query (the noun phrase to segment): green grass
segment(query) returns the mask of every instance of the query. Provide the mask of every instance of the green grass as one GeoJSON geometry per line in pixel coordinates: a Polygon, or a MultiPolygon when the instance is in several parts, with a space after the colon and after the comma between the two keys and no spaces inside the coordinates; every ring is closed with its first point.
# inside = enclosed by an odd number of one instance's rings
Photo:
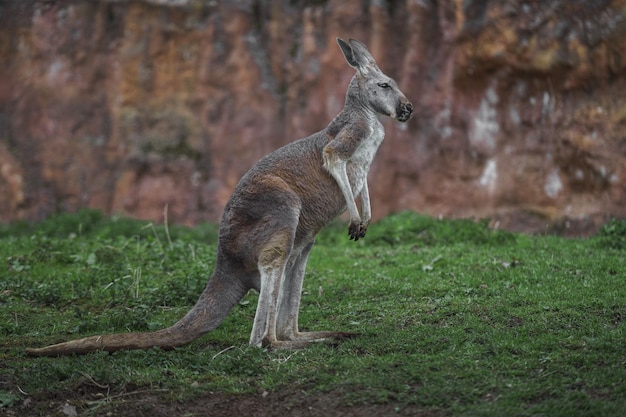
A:
{"type": "Polygon", "coordinates": [[[102,332],[156,329],[174,322],[193,305],[213,269],[217,228],[209,224],[192,229],[160,226],[119,218],[106,218],[90,210],[75,214],[59,216],[35,225],[19,224],[0,226],[0,414],[20,408],[26,399],[34,405],[64,398],[67,393],[81,393],[78,410],[97,412],[98,398],[132,392],[149,392],[165,400],[188,401],[207,392],[250,394],[296,390],[302,393],[334,393],[346,404],[390,404],[400,409],[409,406],[449,415],[586,416],[623,416],[626,409],[626,221],[611,221],[592,239],[568,239],[551,236],[529,236],[489,230],[484,222],[442,221],[404,212],[370,226],[366,240],[348,241],[345,224],[334,224],[321,234],[309,260],[301,308],[301,328],[313,330],[342,330],[356,332],[362,336],[335,345],[318,344],[299,351],[268,351],[247,346],[257,296],[250,292],[218,329],[186,347],[170,351],[151,350],[56,358],[32,358],[25,355],[24,347],[35,347],[102,332]]]}

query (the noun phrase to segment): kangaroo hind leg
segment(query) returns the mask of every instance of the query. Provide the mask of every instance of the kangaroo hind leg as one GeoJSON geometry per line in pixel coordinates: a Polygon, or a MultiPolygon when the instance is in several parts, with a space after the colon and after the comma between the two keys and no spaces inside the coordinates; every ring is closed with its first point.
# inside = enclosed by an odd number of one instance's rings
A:
{"type": "Polygon", "coordinates": [[[250,344],[255,346],[272,345],[277,341],[276,326],[279,301],[282,283],[285,278],[286,263],[293,248],[293,240],[294,232],[289,229],[275,231],[260,250],[258,264],[260,276],[260,290],[257,308],[250,340],[250,344]]]}
{"type": "Polygon", "coordinates": [[[288,266],[281,288],[277,321],[277,332],[278,340],[271,347],[282,349],[296,349],[305,347],[308,343],[325,341],[331,339],[341,339],[355,336],[351,333],[335,331],[299,332],[298,317],[306,266],[309,254],[315,241],[313,239],[300,249],[296,247],[288,266]]]}

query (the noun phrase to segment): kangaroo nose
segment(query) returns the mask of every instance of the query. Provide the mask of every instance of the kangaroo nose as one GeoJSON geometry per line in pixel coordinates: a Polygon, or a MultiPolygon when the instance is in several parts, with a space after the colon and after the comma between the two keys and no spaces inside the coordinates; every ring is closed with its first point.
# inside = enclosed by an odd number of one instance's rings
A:
{"type": "Polygon", "coordinates": [[[413,107],[412,103],[408,102],[399,105],[397,115],[397,119],[402,122],[404,122],[408,121],[411,116],[413,111],[413,107]]]}

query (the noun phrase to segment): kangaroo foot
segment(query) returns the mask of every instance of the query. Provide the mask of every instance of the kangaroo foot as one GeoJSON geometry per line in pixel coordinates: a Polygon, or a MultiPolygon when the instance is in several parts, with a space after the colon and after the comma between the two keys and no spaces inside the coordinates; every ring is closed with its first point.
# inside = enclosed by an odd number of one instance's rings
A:
{"type": "Polygon", "coordinates": [[[315,343],[342,340],[359,336],[359,334],[347,332],[327,331],[323,331],[319,332],[301,332],[294,336],[289,340],[275,340],[271,341],[266,339],[263,340],[262,346],[271,349],[292,349],[292,350],[304,348],[311,343],[315,343]]]}
{"type": "Polygon", "coordinates": [[[334,331],[322,331],[318,332],[300,332],[296,334],[293,340],[298,341],[317,342],[321,342],[332,339],[335,340],[341,340],[350,338],[358,336],[357,333],[334,331]]]}

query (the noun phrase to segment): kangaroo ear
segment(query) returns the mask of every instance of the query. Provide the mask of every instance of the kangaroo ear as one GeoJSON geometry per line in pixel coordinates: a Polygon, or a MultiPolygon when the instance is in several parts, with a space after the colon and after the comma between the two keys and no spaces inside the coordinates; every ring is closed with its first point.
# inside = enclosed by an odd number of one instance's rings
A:
{"type": "Polygon", "coordinates": [[[350,39],[348,43],[340,38],[336,38],[339,45],[345,58],[349,65],[359,71],[364,75],[368,73],[370,69],[376,69],[378,68],[373,57],[371,55],[364,43],[354,39],[350,39]]]}
{"type": "Polygon", "coordinates": [[[340,38],[336,39],[345,58],[349,65],[356,69],[358,69],[359,65],[355,57],[351,46],[347,42],[340,38]]]}

